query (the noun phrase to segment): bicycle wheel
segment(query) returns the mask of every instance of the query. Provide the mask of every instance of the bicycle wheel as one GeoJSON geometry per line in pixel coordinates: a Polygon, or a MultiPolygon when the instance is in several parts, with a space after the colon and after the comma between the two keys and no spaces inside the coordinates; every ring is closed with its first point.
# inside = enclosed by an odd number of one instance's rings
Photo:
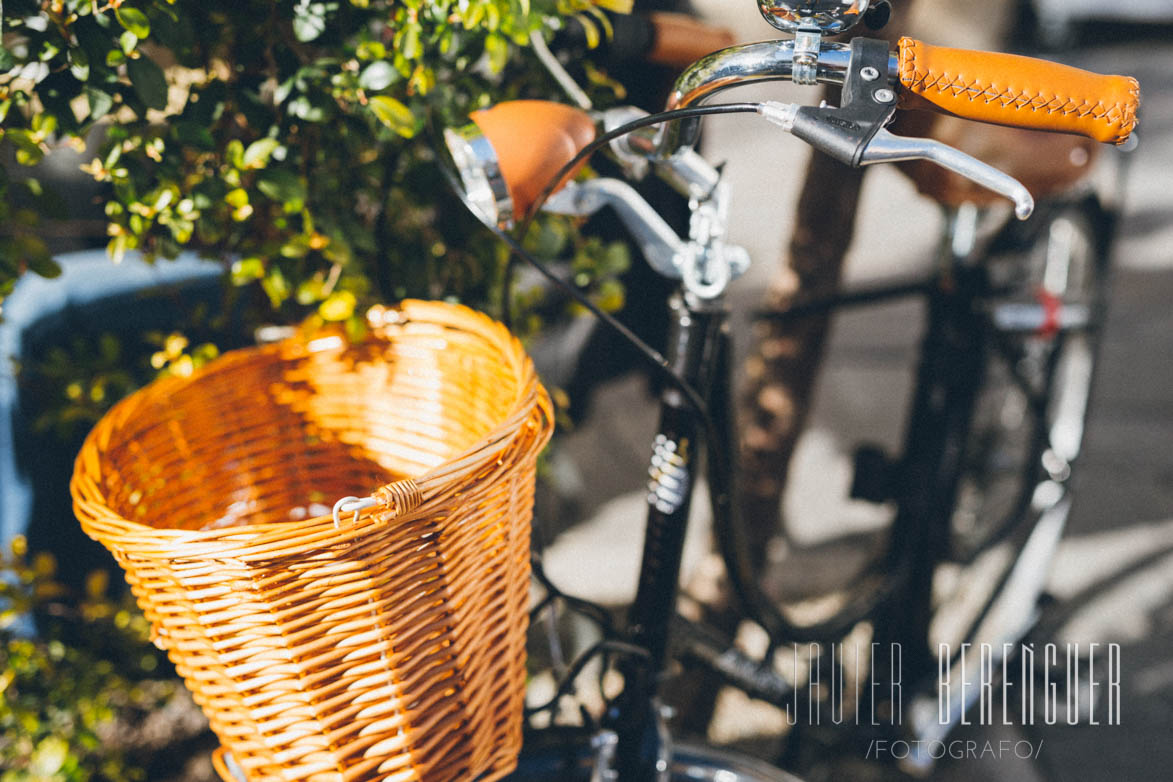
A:
{"type": "Polygon", "coordinates": [[[1026,244],[991,259],[989,270],[993,289],[1012,291],[993,300],[989,311],[998,334],[989,349],[984,381],[976,402],[952,519],[950,557],[967,563],[1005,536],[1024,518],[1053,502],[1081,451],[1089,405],[1097,344],[1105,307],[1107,262],[1105,255],[1107,218],[1093,201],[1054,209],[1025,235],[1026,244]]]}
{"type": "MultiPolygon", "coordinates": [[[[675,746],[669,772],[669,782],[802,782],[798,778],[754,759],[712,748],[682,744],[675,746]]],[[[524,749],[517,769],[505,778],[505,782],[591,782],[595,781],[594,757],[589,736],[579,733],[568,733],[555,736],[542,747],[533,752],[524,749]]],[[[244,782],[246,776],[228,752],[219,749],[213,758],[216,771],[225,782],[244,782]]]]}
{"type": "MultiPolygon", "coordinates": [[[[505,778],[505,782],[589,782],[616,778],[595,772],[596,750],[592,748],[590,734],[579,728],[555,728],[528,734],[516,771],[505,778]]],[[[736,753],[709,747],[674,742],[668,770],[668,782],[802,782],[797,777],[755,759],[736,753]]]]}

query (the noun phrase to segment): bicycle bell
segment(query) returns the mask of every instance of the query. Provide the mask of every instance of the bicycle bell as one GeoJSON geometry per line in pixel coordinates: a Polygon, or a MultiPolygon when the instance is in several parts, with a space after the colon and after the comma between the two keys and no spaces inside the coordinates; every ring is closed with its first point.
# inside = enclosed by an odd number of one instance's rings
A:
{"type": "Polygon", "coordinates": [[[767,21],[776,28],[785,32],[794,33],[799,31],[816,32],[828,35],[836,35],[849,29],[859,22],[872,0],[758,0],[760,11],[767,21]]]}

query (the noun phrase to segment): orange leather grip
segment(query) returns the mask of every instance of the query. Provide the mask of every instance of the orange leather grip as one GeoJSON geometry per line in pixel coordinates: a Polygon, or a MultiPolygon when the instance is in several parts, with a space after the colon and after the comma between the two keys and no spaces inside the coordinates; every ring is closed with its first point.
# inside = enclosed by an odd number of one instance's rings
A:
{"type": "Polygon", "coordinates": [[[1136,125],[1140,86],[1134,78],[1120,76],[1105,76],[1064,65],[1023,56],[937,47],[907,37],[899,41],[899,76],[904,89],[901,107],[930,109],[988,123],[1038,130],[1080,134],[1101,142],[1124,143],[1136,125]]]}
{"type": "Polygon", "coordinates": [[[663,65],[683,68],[710,53],[733,45],[735,38],[730,30],[702,23],[691,17],[680,13],[656,12],[648,15],[654,32],[652,49],[646,57],[649,61],[663,65]]]}

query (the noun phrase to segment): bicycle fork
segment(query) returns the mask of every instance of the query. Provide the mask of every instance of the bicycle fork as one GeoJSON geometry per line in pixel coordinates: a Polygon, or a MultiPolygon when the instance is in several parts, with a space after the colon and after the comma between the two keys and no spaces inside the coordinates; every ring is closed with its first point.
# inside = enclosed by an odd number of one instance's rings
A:
{"type": "MultiPolygon", "coordinates": [[[[701,416],[677,388],[667,387],[661,392],[659,425],[649,466],[647,502],[647,523],[636,598],[629,612],[630,641],[650,652],[647,658],[631,658],[621,665],[625,690],[608,713],[607,724],[619,737],[614,758],[619,779],[635,782],[659,782],[667,779],[671,750],[663,712],[658,699],[659,686],[669,667],[669,629],[673,621],[692,492],[697,476],[703,427],[701,416]]],[[[679,295],[673,301],[667,358],[674,372],[709,399],[709,391],[727,353],[726,309],[718,302],[688,303],[679,295]]]]}

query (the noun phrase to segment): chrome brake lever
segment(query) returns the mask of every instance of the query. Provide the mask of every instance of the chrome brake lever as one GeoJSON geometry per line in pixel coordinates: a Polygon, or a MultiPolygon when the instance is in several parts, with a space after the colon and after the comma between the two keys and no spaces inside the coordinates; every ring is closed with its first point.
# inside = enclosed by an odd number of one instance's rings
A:
{"type": "Polygon", "coordinates": [[[547,200],[541,210],[545,212],[582,217],[590,216],[606,206],[613,208],[629,231],[646,259],[656,272],[670,279],[680,279],[683,273],[681,260],[688,248],[667,222],[627,183],[611,178],[597,178],[578,182],[569,182],[547,200]]]}
{"type": "Polygon", "coordinates": [[[876,130],[855,154],[825,145],[820,135],[798,125],[804,106],[768,101],[762,105],[760,112],[764,118],[848,165],[865,166],[879,163],[924,160],[935,163],[1010,199],[1015,204],[1015,213],[1019,220],[1025,220],[1033,213],[1034,199],[1025,186],[1009,175],[963,152],[938,141],[922,138],[897,136],[882,128],[876,130]]]}
{"type": "Polygon", "coordinates": [[[878,163],[917,160],[928,160],[1010,199],[1015,204],[1015,214],[1019,220],[1026,220],[1034,210],[1034,199],[1025,186],[1009,175],[963,152],[938,141],[923,138],[901,137],[880,128],[865,147],[858,165],[865,166],[878,163]]]}

